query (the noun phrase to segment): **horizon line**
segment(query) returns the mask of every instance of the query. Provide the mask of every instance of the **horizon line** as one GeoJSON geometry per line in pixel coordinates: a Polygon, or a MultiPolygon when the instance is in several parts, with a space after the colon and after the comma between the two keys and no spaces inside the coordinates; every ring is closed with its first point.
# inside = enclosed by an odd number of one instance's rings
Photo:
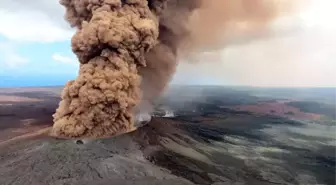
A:
{"type": "MultiPolygon", "coordinates": [[[[262,86],[244,85],[229,85],[211,84],[170,84],[169,86],[168,84],[168,88],[171,86],[211,86],[224,87],[243,88],[258,88],[263,89],[267,88],[278,89],[282,88],[287,89],[291,88],[294,89],[318,89],[327,88],[336,89],[336,86],[262,86]]],[[[3,86],[0,85],[0,88],[47,88],[58,87],[62,87],[65,85],[33,85],[35,86],[28,85],[24,86],[26,85],[3,86]]]]}

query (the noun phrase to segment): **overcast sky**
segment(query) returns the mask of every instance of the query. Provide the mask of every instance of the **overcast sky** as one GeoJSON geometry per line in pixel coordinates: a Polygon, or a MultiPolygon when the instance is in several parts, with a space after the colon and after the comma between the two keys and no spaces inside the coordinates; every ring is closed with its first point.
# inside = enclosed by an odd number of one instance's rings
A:
{"type": "MultiPolygon", "coordinates": [[[[181,64],[175,77],[173,83],[237,85],[268,86],[309,86],[313,87],[330,86],[336,86],[336,24],[335,20],[336,14],[336,0],[307,0],[312,2],[311,6],[304,11],[299,13],[294,17],[283,19],[277,23],[277,35],[262,37],[255,39],[241,39],[238,44],[231,44],[215,52],[197,58],[198,64],[181,64]]],[[[63,19],[64,11],[63,7],[58,4],[58,0],[0,0],[0,86],[23,85],[59,85],[75,77],[78,69],[78,63],[75,56],[71,53],[70,40],[73,31],[63,19]]]]}

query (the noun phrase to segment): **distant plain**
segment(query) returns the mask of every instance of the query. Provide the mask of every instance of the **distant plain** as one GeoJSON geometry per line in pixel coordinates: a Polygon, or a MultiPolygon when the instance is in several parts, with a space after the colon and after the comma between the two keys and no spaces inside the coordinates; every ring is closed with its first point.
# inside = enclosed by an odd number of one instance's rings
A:
{"type": "Polygon", "coordinates": [[[335,89],[331,88],[312,89],[227,87],[213,86],[172,86],[161,99],[157,100],[152,121],[147,125],[129,134],[107,139],[89,140],[85,145],[79,145],[70,140],[61,140],[48,137],[46,133],[52,124],[52,116],[60,100],[61,87],[0,88],[0,184],[53,184],[108,184],[112,182],[119,184],[250,184],[335,184],[336,142],[335,89]]]}

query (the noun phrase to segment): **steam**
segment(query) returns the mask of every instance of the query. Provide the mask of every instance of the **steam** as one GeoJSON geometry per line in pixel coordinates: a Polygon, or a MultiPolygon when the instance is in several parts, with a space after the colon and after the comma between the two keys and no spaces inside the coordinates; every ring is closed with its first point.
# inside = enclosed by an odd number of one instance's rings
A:
{"type": "Polygon", "coordinates": [[[72,39],[72,49],[79,59],[80,65],[79,73],[77,78],[67,83],[62,93],[62,100],[54,115],[54,126],[51,134],[58,137],[74,138],[107,137],[135,130],[135,114],[147,115],[151,110],[152,103],[165,89],[176,69],[180,57],[186,57],[206,49],[210,49],[217,44],[222,45],[222,34],[226,30],[237,27],[236,23],[243,24],[247,27],[265,25],[281,11],[275,0],[141,0],[61,0],[60,2],[66,9],[66,18],[71,25],[78,29],[72,39]]]}
{"type": "Polygon", "coordinates": [[[166,114],[162,117],[175,117],[174,112],[172,111],[166,110],[165,113],[166,114]]]}

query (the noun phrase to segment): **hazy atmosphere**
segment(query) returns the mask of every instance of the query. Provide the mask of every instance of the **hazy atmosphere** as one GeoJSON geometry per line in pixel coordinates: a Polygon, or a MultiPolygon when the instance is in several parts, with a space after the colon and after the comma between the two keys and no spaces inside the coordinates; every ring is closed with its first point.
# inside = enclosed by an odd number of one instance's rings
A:
{"type": "MultiPolygon", "coordinates": [[[[243,85],[256,86],[326,87],[336,86],[334,71],[336,71],[336,65],[335,61],[336,55],[336,24],[333,20],[336,14],[332,7],[336,6],[335,0],[302,0],[303,6],[293,14],[286,14],[274,21],[271,27],[256,31],[243,25],[238,28],[234,35],[229,35],[223,46],[219,46],[216,52],[207,52],[191,58],[180,59],[189,61],[179,64],[176,75],[171,83],[178,84],[243,85]]],[[[1,0],[0,5],[0,21],[2,25],[0,29],[0,86],[33,86],[62,85],[67,81],[75,78],[78,71],[78,64],[76,56],[71,52],[70,40],[74,31],[64,20],[64,8],[58,5],[58,0],[36,0],[28,3],[24,0],[1,0]]]]}
{"type": "Polygon", "coordinates": [[[336,185],[336,45],[335,0],[4,0],[0,1],[0,185],[207,185],[336,185]]]}

